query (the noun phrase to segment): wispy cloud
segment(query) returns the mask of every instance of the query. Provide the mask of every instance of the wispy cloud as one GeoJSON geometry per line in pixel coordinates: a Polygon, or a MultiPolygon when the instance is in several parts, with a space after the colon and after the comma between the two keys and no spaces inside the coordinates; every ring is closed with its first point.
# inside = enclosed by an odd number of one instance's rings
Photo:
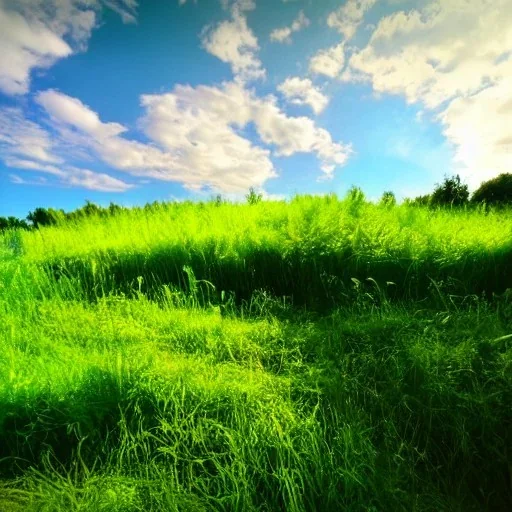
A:
{"type": "Polygon", "coordinates": [[[328,26],[337,30],[343,35],[346,41],[352,39],[363,20],[366,13],[369,10],[376,4],[378,0],[348,0],[340,7],[328,15],[327,22],[328,26]]]}
{"type": "Polygon", "coordinates": [[[447,139],[455,146],[455,162],[461,167],[460,171],[471,185],[476,185],[482,180],[503,172],[509,172],[512,167],[512,154],[510,147],[501,143],[507,137],[512,137],[512,60],[509,52],[512,47],[512,13],[509,0],[497,0],[491,3],[480,0],[455,0],[448,2],[438,0],[429,2],[423,9],[396,12],[380,20],[366,47],[352,55],[343,77],[346,81],[371,83],[375,92],[404,95],[408,103],[420,103],[437,113],[447,139]]]}
{"type": "Polygon", "coordinates": [[[124,21],[129,22],[135,21],[137,2],[130,0],[20,0],[13,1],[0,0],[0,83],[0,92],[10,95],[26,94],[29,90],[31,71],[36,68],[49,68],[57,61],[79,51],[83,51],[97,22],[97,15],[103,4],[119,13],[124,21]]]}
{"type": "MultiPolygon", "coordinates": [[[[76,186],[95,190],[115,192],[121,192],[129,189],[133,186],[107,175],[67,164],[64,158],[58,155],[58,143],[55,137],[38,124],[25,118],[21,108],[0,108],[0,157],[8,167],[18,169],[44,173],[52,175],[58,184],[69,186],[76,186]]],[[[27,185],[29,180],[24,181],[27,185]]]]}
{"type": "MultiPolygon", "coordinates": [[[[7,159],[5,163],[10,167],[22,170],[35,171],[49,174],[57,178],[56,184],[68,187],[75,187],[104,192],[125,192],[134,186],[129,184],[104,173],[100,173],[85,169],[67,165],[62,167],[47,165],[32,161],[13,159],[7,159]]],[[[21,178],[16,182],[19,184],[33,184],[35,180],[25,180],[21,178]]],[[[49,183],[46,179],[40,179],[35,183],[49,183]]]]}
{"type": "Polygon", "coordinates": [[[256,6],[251,0],[238,0],[231,4],[224,2],[226,7],[230,6],[232,19],[224,21],[214,26],[206,26],[201,35],[202,44],[204,49],[224,62],[230,64],[236,78],[243,81],[249,81],[265,77],[266,73],[257,55],[259,48],[258,39],[248,26],[244,11],[252,9],[256,6]]]}
{"type": "Polygon", "coordinates": [[[316,87],[314,85],[310,79],[302,79],[298,77],[290,77],[278,86],[278,89],[289,102],[296,105],[307,105],[311,107],[316,114],[321,113],[329,103],[329,98],[325,95],[316,87]]]}
{"type": "Polygon", "coordinates": [[[310,25],[310,21],[305,15],[303,11],[300,11],[297,17],[290,26],[283,27],[273,30],[270,34],[270,40],[274,42],[285,43],[289,44],[293,41],[291,37],[293,33],[298,32],[310,25]]]}
{"type": "Polygon", "coordinates": [[[335,78],[339,76],[345,63],[344,43],[342,43],[327,49],[320,50],[310,59],[309,66],[309,70],[314,74],[318,74],[327,76],[331,78],[335,78]]]}
{"type": "Polygon", "coordinates": [[[1,109],[0,116],[11,120],[2,124],[0,131],[0,155],[9,167],[42,172],[52,175],[62,183],[102,190],[122,191],[130,188],[130,184],[90,170],[76,162],[76,154],[86,153],[93,162],[98,159],[112,168],[141,178],[180,182],[190,190],[210,190],[228,193],[243,193],[251,186],[262,188],[266,181],[277,175],[271,159],[272,155],[288,157],[298,153],[311,153],[316,155],[326,176],[331,176],[335,168],[345,163],[352,151],[349,146],[333,141],[328,131],[319,127],[308,117],[289,117],[278,107],[276,98],[272,96],[260,97],[240,83],[228,82],[218,86],[202,86],[194,87],[178,85],[170,93],[141,96],[141,103],[145,112],[138,125],[153,142],[145,143],[126,138],[126,128],[119,123],[102,121],[96,112],[80,101],[55,90],[43,91],[36,96],[37,103],[43,107],[48,116],[45,122],[51,134],[42,125],[26,119],[20,109],[1,109]],[[254,125],[261,144],[256,143],[243,135],[243,130],[250,124],[254,125]]]}

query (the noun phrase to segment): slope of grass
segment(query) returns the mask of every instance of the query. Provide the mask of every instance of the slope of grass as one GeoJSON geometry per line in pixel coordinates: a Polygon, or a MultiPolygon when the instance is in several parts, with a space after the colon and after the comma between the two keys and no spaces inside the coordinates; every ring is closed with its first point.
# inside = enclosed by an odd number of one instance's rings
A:
{"type": "Polygon", "coordinates": [[[0,510],[13,511],[211,511],[340,511],[510,510],[512,503],[512,305],[505,296],[490,303],[478,294],[458,296],[445,292],[452,284],[438,282],[444,276],[461,278],[463,290],[475,291],[483,279],[496,274],[495,286],[509,283],[505,266],[509,253],[511,223],[507,215],[380,207],[336,199],[299,198],[291,204],[265,203],[258,205],[173,205],[152,212],[132,211],[117,217],[25,233],[7,233],[0,243],[0,510]],[[387,271],[397,273],[396,285],[385,285],[387,271]],[[236,302],[230,292],[240,293],[245,300],[236,302]],[[295,301],[273,296],[278,290],[295,301]],[[295,306],[300,303],[315,305],[315,310],[295,306]],[[415,294],[436,300],[416,301],[415,294]]]}
{"type": "Polygon", "coordinates": [[[395,283],[394,293],[401,297],[420,299],[425,297],[432,278],[452,293],[464,294],[499,293],[512,286],[512,273],[507,271],[512,264],[512,218],[508,211],[483,213],[473,210],[430,210],[406,206],[384,207],[349,198],[341,201],[333,197],[306,197],[297,198],[290,203],[265,202],[255,205],[191,203],[165,205],[146,211],[141,209],[129,211],[101,221],[94,217],[80,222],[21,234],[15,245],[24,260],[44,264],[48,271],[57,278],[64,276],[80,277],[83,289],[91,296],[122,290],[128,292],[138,286],[143,292],[151,292],[165,284],[186,287],[189,281],[183,267],[190,267],[198,279],[208,280],[221,290],[234,292],[237,300],[250,298],[254,290],[265,289],[278,296],[290,295],[296,304],[324,307],[339,303],[342,289],[353,276],[363,281],[370,276],[381,285],[387,281],[395,283]]]}

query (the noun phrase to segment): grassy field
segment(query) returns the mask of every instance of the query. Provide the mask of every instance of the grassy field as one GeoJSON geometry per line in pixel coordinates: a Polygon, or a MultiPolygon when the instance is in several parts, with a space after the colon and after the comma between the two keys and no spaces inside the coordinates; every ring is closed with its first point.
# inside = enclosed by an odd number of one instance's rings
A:
{"type": "Polygon", "coordinates": [[[506,290],[512,287],[512,211],[432,210],[417,207],[374,205],[357,196],[343,200],[302,196],[288,202],[262,202],[256,205],[179,203],[125,211],[107,218],[93,218],[27,232],[6,232],[0,239],[0,511],[380,511],[503,511],[512,509],[512,300],[506,290]]]}

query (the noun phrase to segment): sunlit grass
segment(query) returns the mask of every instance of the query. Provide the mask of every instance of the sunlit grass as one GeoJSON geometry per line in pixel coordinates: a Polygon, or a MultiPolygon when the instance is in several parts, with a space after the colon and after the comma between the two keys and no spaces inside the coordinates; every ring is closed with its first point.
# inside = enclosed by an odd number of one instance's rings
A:
{"type": "Polygon", "coordinates": [[[292,202],[249,205],[167,205],[156,211],[130,211],[101,221],[94,218],[28,233],[6,233],[0,242],[0,511],[259,510],[324,511],[507,510],[512,503],[509,459],[512,448],[512,308],[505,295],[491,303],[477,292],[494,275],[489,292],[510,287],[511,220],[507,212],[431,211],[403,206],[388,208],[354,201],[305,197],[292,202]],[[467,293],[457,295],[449,277],[467,293]]]}

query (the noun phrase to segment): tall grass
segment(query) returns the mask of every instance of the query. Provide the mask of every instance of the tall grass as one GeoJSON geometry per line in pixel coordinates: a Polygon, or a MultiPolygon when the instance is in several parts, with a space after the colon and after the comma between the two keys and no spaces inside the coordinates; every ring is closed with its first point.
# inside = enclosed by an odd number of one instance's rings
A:
{"type": "Polygon", "coordinates": [[[404,205],[395,207],[379,206],[356,199],[306,197],[296,197],[292,202],[263,202],[256,205],[193,203],[163,205],[148,212],[142,209],[124,212],[105,220],[90,218],[79,222],[19,234],[17,249],[25,261],[43,264],[51,275],[79,277],[85,291],[92,296],[122,289],[126,292],[136,287],[138,277],[143,276],[142,291],[150,292],[164,284],[186,287],[189,281],[183,267],[190,267],[197,278],[208,280],[220,290],[233,292],[238,300],[249,298],[256,289],[266,289],[277,296],[290,295],[296,304],[318,305],[337,304],[341,298],[340,292],[355,277],[362,281],[369,277],[384,285],[387,281],[395,283],[394,292],[398,297],[420,299],[427,295],[432,279],[443,285],[446,292],[462,294],[500,293],[512,285],[512,220],[508,211],[482,213],[474,210],[431,210],[404,205]]]}
{"type": "Polygon", "coordinates": [[[491,304],[476,291],[500,291],[509,283],[510,219],[506,213],[426,210],[403,207],[379,207],[359,201],[301,197],[291,202],[248,205],[168,205],[155,212],[129,211],[105,220],[91,219],[29,233],[7,233],[0,242],[0,510],[41,511],[211,511],[370,511],[509,510],[512,505],[512,305],[505,296],[491,304]]]}

